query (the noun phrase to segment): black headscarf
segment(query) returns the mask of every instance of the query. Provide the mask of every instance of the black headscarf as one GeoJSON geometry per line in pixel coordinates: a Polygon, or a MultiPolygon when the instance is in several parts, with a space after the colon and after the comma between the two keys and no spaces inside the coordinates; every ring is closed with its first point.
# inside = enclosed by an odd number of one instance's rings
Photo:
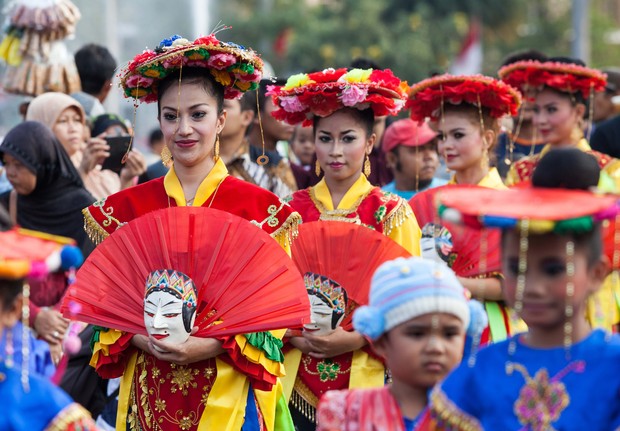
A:
{"type": "Polygon", "coordinates": [[[88,255],[93,247],[83,228],[82,209],[92,204],[95,200],[85,188],[79,174],[65,151],[50,129],[42,123],[27,120],[9,131],[0,147],[0,157],[7,153],[18,160],[36,176],[36,186],[30,195],[17,195],[17,222],[21,227],[73,238],[84,254],[88,255]]]}

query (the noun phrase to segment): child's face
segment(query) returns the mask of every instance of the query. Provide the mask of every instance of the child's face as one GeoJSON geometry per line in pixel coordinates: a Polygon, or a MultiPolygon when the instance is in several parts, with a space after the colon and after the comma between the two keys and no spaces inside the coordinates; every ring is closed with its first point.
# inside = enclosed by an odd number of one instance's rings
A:
{"type": "MultiPolygon", "coordinates": [[[[523,308],[520,316],[530,328],[544,329],[550,331],[562,329],[567,319],[565,315],[567,283],[569,279],[566,273],[567,262],[566,245],[569,238],[554,234],[530,235],[527,256],[526,278],[523,295],[523,308]]],[[[584,247],[576,247],[573,256],[574,268],[574,294],[571,301],[575,318],[583,318],[584,306],[587,297],[599,287],[606,275],[606,264],[601,256],[600,262],[588,265],[587,252],[584,247]]],[[[519,233],[515,231],[505,232],[503,247],[503,268],[505,279],[505,297],[510,306],[515,307],[519,259],[519,233]]]]}
{"type": "Polygon", "coordinates": [[[387,367],[391,370],[393,380],[411,386],[422,388],[430,388],[446,376],[461,360],[464,348],[465,332],[462,321],[453,314],[439,313],[420,316],[394,327],[372,345],[378,353],[385,358],[387,367]]]}
{"type": "Polygon", "coordinates": [[[311,165],[312,163],[315,151],[314,137],[312,127],[302,127],[300,124],[296,129],[294,138],[291,142],[291,148],[297,158],[302,165],[311,165]]]}

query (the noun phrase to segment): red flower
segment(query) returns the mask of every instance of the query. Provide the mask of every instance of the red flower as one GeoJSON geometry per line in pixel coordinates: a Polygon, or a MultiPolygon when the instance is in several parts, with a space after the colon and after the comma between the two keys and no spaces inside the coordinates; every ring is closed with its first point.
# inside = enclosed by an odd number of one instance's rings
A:
{"type": "Polygon", "coordinates": [[[200,44],[218,46],[220,45],[220,41],[212,34],[210,34],[210,35],[197,38],[194,42],[194,45],[198,45],[200,44]]]}
{"type": "Polygon", "coordinates": [[[308,74],[309,79],[313,81],[318,84],[323,83],[328,83],[337,81],[339,78],[347,72],[347,68],[341,68],[339,69],[326,69],[322,71],[308,74]]]}
{"type": "Polygon", "coordinates": [[[141,53],[135,56],[133,60],[128,64],[128,69],[133,72],[137,67],[150,60],[156,56],[157,55],[154,51],[148,50],[146,50],[141,53]]]}
{"type": "MultiPolygon", "coordinates": [[[[390,69],[381,70],[375,69],[371,74],[369,78],[371,82],[379,83],[383,86],[393,89],[399,89],[401,81],[400,79],[396,77],[390,69]]],[[[400,90],[395,90],[398,91],[400,94],[400,90]]]]}

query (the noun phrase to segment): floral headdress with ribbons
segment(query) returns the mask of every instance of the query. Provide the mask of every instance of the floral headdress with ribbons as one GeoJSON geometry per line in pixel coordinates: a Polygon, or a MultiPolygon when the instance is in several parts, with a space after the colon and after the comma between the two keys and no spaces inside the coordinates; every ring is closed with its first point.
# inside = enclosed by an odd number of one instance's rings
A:
{"type": "Polygon", "coordinates": [[[528,231],[534,234],[555,233],[559,234],[574,233],[584,233],[592,230],[595,223],[616,217],[620,212],[617,198],[610,196],[604,196],[581,190],[552,189],[529,187],[504,190],[448,188],[438,195],[439,203],[438,211],[441,218],[476,228],[520,229],[525,221],[528,225],[528,231]],[[476,206],[470,203],[476,201],[476,206]]]}
{"type": "Polygon", "coordinates": [[[355,69],[349,70],[345,68],[335,69],[330,68],[319,72],[293,75],[289,78],[284,86],[272,86],[267,93],[273,100],[278,109],[272,112],[273,117],[292,125],[301,123],[305,126],[310,126],[314,116],[326,117],[343,108],[355,108],[361,110],[371,108],[376,116],[396,115],[403,107],[406,101],[408,85],[394,75],[391,70],[355,69]]]}
{"type": "MultiPolygon", "coordinates": [[[[438,196],[439,202],[438,211],[442,219],[479,228],[500,228],[504,230],[515,230],[519,235],[518,273],[516,279],[514,310],[519,316],[522,312],[528,264],[529,235],[551,233],[562,235],[572,234],[579,235],[593,231],[595,223],[616,218],[620,212],[618,197],[598,195],[588,191],[550,188],[528,187],[504,190],[448,188],[438,196]],[[476,202],[475,206],[470,202],[476,202]]],[[[564,345],[567,361],[571,357],[570,349],[573,342],[573,325],[570,319],[574,314],[574,309],[571,299],[575,292],[575,242],[570,238],[566,243],[566,295],[564,333],[564,345]]],[[[517,368],[512,359],[516,349],[515,336],[508,343],[508,359],[505,365],[507,375],[511,375],[517,368]]]]}
{"type": "Polygon", "coordinates": [[[521,95],[516,89],[502,82],[490,77],[480,75],[466,76],[457,76],[445,74],[424,80],[412,86],[409,91],[409,99],[406,107],[411,110],[411,118],[416,121],[424,121],[427,117],[434,121],[439,120],[442,115],[444,103],[459,105],[463,103],[474,105],[480,109],[485,108],[489,110],[491,117],[500,118],[505,115],[515,115],[521,103],[521,95]]]}
{"type": "Polygon", "coordinates": [[[527,60],[510,64],[501,68],[498,73],[500,79],[526,93],[532,90],[538,90],[546,86],[567,93],[581,93],[586,100],[593,92],[604,91],[607,81],[607,75],[597,70],[580,65],[560,62],[541,62],[533,60],[527,60]]]}
{"type": "Polygon", "coordinates": [[[251,49],[229,42],[219,41],[213,33],[196,39],[192,42],[178,35],[163,40],[155,50],[146,50],[139,54],[122,69],[119,76],[125,97],[132,98],[144,103],[149,103],[157,101],[157,91],[158,83],[172,72],[183,67],[197,67],[207,69],[216,81],[225,88],[224,98],[229,99],[239,99],[244,92],[258,89],[258,84],[262,77],[263,63],[258,54],[251,49]]]}

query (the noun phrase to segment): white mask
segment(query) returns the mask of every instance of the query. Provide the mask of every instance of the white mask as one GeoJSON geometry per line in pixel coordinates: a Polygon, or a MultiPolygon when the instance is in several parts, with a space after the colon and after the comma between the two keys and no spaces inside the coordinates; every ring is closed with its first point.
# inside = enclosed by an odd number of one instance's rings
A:
{"type": "MultiPolygon", "coordinates": [[[[186,342],[190,335],[194,322],[196,313],[195,309],[191,314],[189,326],[190,330],[188,333],[183,320],[183,311],[184,305],[182,300],[177,296],[165,290],[155,289],[150,291],[145,297],[144,304],[144,320],[147,332],[151,336],[160,340],[164,340],[169,343],[180,344],[186,342]]],[[[163,351],[155,346],[157,350],[163,351]]]]}

